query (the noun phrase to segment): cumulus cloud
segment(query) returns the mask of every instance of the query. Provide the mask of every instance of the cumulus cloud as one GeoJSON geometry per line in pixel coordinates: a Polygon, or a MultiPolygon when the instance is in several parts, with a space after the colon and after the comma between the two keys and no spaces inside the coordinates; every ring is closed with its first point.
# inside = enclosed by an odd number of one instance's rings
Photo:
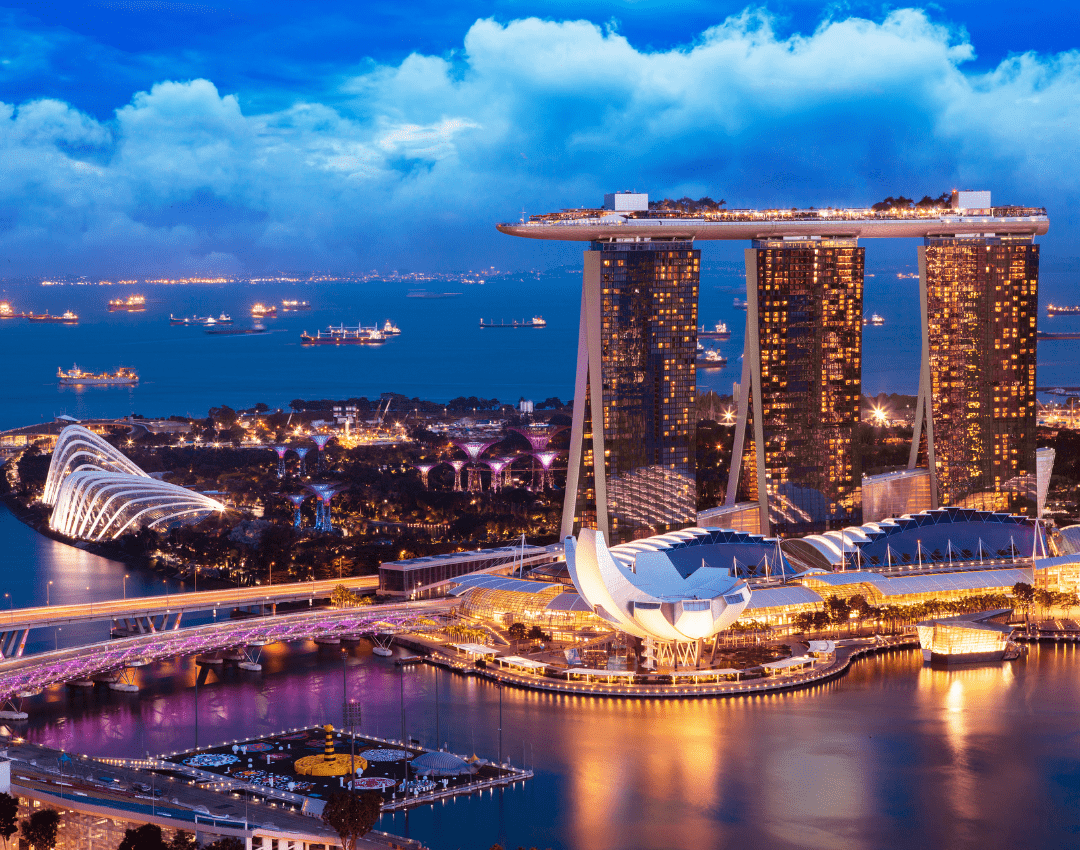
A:
{"type": "MultiPolygon", "coordinates": [[[[272,267],[349,269],[417,265],[466,266],[518,250],[491,227],[525,205],[533,211],[598,202],[603,191],[633,187],[656,194],[725,197],[732,205],[834,205],[872,202],[887,194],[937,192],[955,185],[990,188],[1001,201],[1047,204],[1052,212],[1074,206],[1078,180],[1076,135],[1080,110],[1080,53],[1017,55],[984,73],[967,70],[975,51],[962,29],[935,21],[918,9],[900,9],[879,20],[829,17],[809,33],[779,37],[767,13],[751,10],[725,20],[675,50],[643,50],[612,29],[581,21],[476,21],[459,49],[442,56],[413,54],[394,65],[372,63],[280,111],[259,112],[244,93],[221,93],[211,80],[163,81],[118,106],[110,120],[96,120],[53,98],[0,106],[0,251],[7,267],[24,273],[78,271],[80,262],[108,272],[120,265],[143,273],[220,268],[256,271],[272,267]]],[[[1063,237],[1072,249],[1068,214],[1063,237]]]]}

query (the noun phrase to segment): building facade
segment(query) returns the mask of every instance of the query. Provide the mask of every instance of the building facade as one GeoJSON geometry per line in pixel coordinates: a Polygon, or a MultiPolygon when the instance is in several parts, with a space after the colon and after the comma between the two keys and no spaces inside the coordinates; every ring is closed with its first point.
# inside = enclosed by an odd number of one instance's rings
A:
{"type": "MultiPolygon", "coordinates": [[[[739,436],[751,428],[751,443],[737,446],[749,492],[743,495],[759,502],[759,514],[771,525],[760,530],[787,535],[824,530],[861,521],[861,470],[854,436],[860,417],[864,251],[854,239],[762,240],[746,251],[748,298],[748,329],[744,363],[744,385],[749,378],[749,392],[740,391],[739,436]]],[[[737,485],[739,474],[730,477],[729,487],[737,485]]]]}
{"type": "Polygon", "coordinates": [[[594,243],[585,254],[582,305],[570,459],[562,531],[564,537],[581,528],[598,528],[612,544],[693,524],[696,514],[695,442],[696,436],[696,336],[700,254],[688,241],[611,241],[594,243]]]}
{"type": "Polygon", "coordinates": [[[932,424],[927,433],[933,444],[933,468],[939,504],[1034,514],[1036,463],[1036,363],[1039,249],[1029,236],[1007,237],[927,238],[919,254],[925,308],[924,343],[932,424]]]}

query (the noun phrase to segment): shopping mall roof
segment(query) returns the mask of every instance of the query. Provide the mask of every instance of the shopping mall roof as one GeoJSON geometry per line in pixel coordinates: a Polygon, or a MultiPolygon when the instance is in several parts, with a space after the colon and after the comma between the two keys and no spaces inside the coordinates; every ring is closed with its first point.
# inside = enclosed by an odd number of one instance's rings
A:
{"type": "MultiPolygon", "coordinates": [[[[802,581],[810,588],[837,588],[849,586],[866,585],[871,594],[875,591],[883,597],[894,597],[963,591],[995,591],[1010,590],[1017,583],[1032,583],[1032,569],[1007,568],[1005,569],[964,571],[943,573],[897,576],[888,576],[868,571],[858,571],[839,573],[820,573],[805,577],[802,581]]],[[[755,601],[752,595],[751,607],[755,601]]]]}
{"type": "Polygon", "coordinates": [[[785,541],[784,545],[800,562],[831,569],[846,563],[848,569],[858,566],[953,564],[977,562],[1009,561],[1032,556],[1033,547],[1038,555],[1046,554],[1045,541],[1033,518],[1005,513],[948,507],[785,541]]]}
{"type": "Polygon", "coordinates": [[[495,575],[468,575],[453,579],[449,583],[453,586],[448,595],[459,596],[470,590],[478,588],[534,594],[554,590],[561,590],[561,586],[548,582],[531,581],[495,575]]]}
{"type": "Polygon", "coordinates": [[[821,604],[823,600],[819,594],[806,587],[794,585],[779,587],[754,589],[747,607],[749,611],[756,610],[801,605],[821,604]]]}
{"type": "Polygon", "coordinates": [[[691,527],[677,531],[620,544],[609,548],[610,555],[619,563],[632,570],[640,553],[661,552],[684,579],[688,577],[704,566],[732,571],[737,576],[747,578],[762,576],[794,575],[795,571],[784,555],[777,539],[726,529],[720,529],[691,527]]]}

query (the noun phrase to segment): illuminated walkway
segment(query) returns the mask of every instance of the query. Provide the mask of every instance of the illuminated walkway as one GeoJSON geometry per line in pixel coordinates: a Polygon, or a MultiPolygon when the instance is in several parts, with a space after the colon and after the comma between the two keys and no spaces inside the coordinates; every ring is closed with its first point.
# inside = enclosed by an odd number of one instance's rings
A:
{"type": "Polygon", "coordinates": [[[378,575],[349,578],[170,594],[156,596],[94,601],[92,596],[77,604],[43,606],[0,611],[0,658],[21,657],[29,629],[63,626],[70,624],[112,620],[114,629],[125,629],[130,633],[149,633],[177,629],[183,613],[215,611],[219,609],[250,608],[273,612],[279,603],[324,600],[330,598],[335,588],[342,586],[355,591],[373,592],[378,586],[378,575]]]}
{"type": "Polygon", "coordinates": [[[0,702],[32,694],[52,685],[90,679],[170,658],[305,639],[336,639],[346,635],[426,630],[435,627],[431,617],[452,607],[453,601],[435,600],[424,602],[313,611],[289,615],[258,617],[154,633],[29,656],[0,661],[0,702]]]}

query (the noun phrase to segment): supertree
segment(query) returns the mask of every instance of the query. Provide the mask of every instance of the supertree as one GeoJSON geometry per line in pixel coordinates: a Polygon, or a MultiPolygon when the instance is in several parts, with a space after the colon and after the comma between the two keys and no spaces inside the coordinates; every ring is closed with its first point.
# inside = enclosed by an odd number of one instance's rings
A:
{"type": "Polygon", "coordinates": [[[467,462],[455,459],[448,462],[454,468],[454,476],[453,491],[460,491],[463,489],[461,483],[461,472],[467,462]]]}
{"type": "Polygon", "coordinates": [[[533,454],[540,464],[542,469],[540,485],[542,489],[554,488],[554,476],[552,470],[552,465],[559,453],[552,451],[544,451],[533,454]]]}
{"type": "Polygon", "coordinates": [[[491,491],[499,491],[503,472],[507,465],[506,461],[502,459],[489,459],[484,461],[491,470],[491,491]]]}
{"type": "Polygon", "coordinates": [[[505,462],[502,486],[507,487],[512,487],[512,464],[518,459],[515,457],[503,457],[499,459],[505,462]]]}
{"type": "Polygon", "coordinates": [[[462,441],[454,444],[469,457],[469,470],[467,491],[474,492],[481,490],[481,483],[478,469],[476,464],[482,454],[497,441],[462,441]]]}
{"type": "Polygon", "coordinates": [[[278,458],[277,476],[280,479],[284,477],[285,467],[285,456],[289,450],[289,446],[274,446],[273,449],[278,458]]]}
{"type": "Polygon", "coordinates": [[[416,469],[420,472],[424,488],[428,490],[429,484],[429,473],[438,464],[428,463],[423,463],[415,466],[416,469]]]}
{"type": "Polygon", "coordinates": [[[306,470],[305,465],[305,458],[309,450],[306,446],[301,448],[295,448],[294,450],[299,457],[300,461],[299,473],[301,476],[305,474],[306,470]]]}
{"type": "Polygon", "coordinates": [[[337,483],[321,483],[308,485],[308,489],[318,498],[315,530],[329,533],[333,531],[331,516],[331,501],[333,497],[344,489],[344,485],[337,483]]]}
{"type": "Polygon", "coordinates": [[[332,435],[317,434],[311,436],[311,440],[315,443],[318,451],[318,455],[317,470],[320,471],[324,469],[324,449],[329,440],[332,439],[332,435]]]}
{"type": "Polygon", "coordinates": [[[550,440],[555,432],[549,428],[528,427],[524,428],[519,428],[515,427],[510,429],[524,437],[531,445],[533,452],[545,450],[550,440]]]}
{"type": "Polygon", "coordinates": [[[285,497],[294,505],[294,513],[293,522],[294,528],[298,530],[302,528],[301,521],[301,505],[309,496],[306,494],[292,494],[285,497]]]}

